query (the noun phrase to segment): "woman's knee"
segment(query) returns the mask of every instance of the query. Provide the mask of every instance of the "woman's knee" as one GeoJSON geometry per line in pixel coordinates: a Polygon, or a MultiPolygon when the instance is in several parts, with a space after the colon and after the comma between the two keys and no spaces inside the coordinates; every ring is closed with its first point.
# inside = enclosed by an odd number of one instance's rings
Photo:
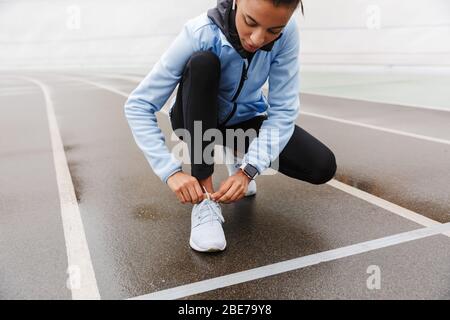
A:
{"type": "Polygon", "coordinates": [[[220,75],[221,69],[221,65],[220,60],[217,55],[210,51],[197,51],[192,54],[188,61],[186,65],[190,70],[191,73],[205,75],[203,78],[210,80],[216,79],[218,82],[220,75]]]}
{"type": "Polygon", "coordinates": [[[214,112],[217,112],[217,99],[220,82],[221,65],[220,60],[214,52],[206,51],[197,51],[191,55],[185,65],[179,85],[175,104],[172,108],[177,115],[179,125],[183,127],[194,118],[199,120],[203,116],[210,118],[214,118],[214,112]],[[188,112],[191,116],[185,117],[188,112]],[[208,113],[204,113],[205,109],[208,113]]]}
{"type": "Polygon", "coordinates": [[[318,184],[323,184],[327,182],[333,178],[337,170],[337,166],[335,156],[332,151],[328,149],[328,151],[317,161],[310,178],[310,183],[320,185],[318,184]]]}

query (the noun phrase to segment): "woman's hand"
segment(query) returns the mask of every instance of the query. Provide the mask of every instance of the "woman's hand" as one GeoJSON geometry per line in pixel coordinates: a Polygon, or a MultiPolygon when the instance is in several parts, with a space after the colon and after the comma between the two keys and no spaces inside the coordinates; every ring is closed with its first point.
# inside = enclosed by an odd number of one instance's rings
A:
{"type": "Polygon", "coordinates": [[[199,183],[198,180],[194,177],[181,171],[174,174],[168,178],[167,183],[169,187],[176,195],[180,202],[184,204],[187,203],[197,204],[204,200],[206,196],[203,192],[199,183]]]}
{"type": "Polygon", "coordinates": [[[235,174],[229,177],[228,179],[221,183],[220,189],[212,195],[212,199],[218,202],[230,203],[239,200],[244,197],[247,191],[249,182],[252,180],[244,174],[243,170],[238,170],[235,174]]]}

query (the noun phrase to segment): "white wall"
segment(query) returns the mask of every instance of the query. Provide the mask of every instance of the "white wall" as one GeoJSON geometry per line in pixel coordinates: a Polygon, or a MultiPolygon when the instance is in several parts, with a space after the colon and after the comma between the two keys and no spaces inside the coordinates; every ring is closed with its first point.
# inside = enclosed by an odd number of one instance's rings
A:
{"type": "Polygon", "coordinates": [[[392,68],[403,69],[427,69],[437,71],[450,70],[450,0],[347,0],[343,1],[329,0],[303,0],[305,7],[305,18],[300,20],[302,45],[302,60],[305,67],[311,69],[325,69],[329,70],[333,68],[346,69],[388,69],[392,68]]]}
{"type": "Polygon", "coordinates": [[[215,4],[215,0],[164,0],[18,0],[0,1],[0,68],[35,67],[142,67],[154,63],[180,30],[185,22],[215,4]]]}
{"type": "MultiPolygon", "coordinates": [[[[179,31],[186,20],[199,14],[215,4],[216,0],[127,0],[0,0],[0,69],[77,67],[104,67],[141,68],[148,69],[158,58],[179,31]]],[[[426,69],[438,72],[450,70],[450,0],[304,0],[305,17],[298,18],[301,31],[301,49],[302,69],[309,70],[400,69],[426,69]]]]}

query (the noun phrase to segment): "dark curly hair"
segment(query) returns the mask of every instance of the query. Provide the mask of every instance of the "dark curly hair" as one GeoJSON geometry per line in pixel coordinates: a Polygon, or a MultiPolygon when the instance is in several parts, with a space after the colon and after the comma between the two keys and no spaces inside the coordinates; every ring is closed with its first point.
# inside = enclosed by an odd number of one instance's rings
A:
{"type": "Polygon", "coordinates": [[[302,14],[304,14],[304,10],[302,0],[271,0],[274,5],[275,6],[277,7],[281,5],[290,6],[294,6],[292,7],[297,8],[299,4],[301,9],[302,14]]]}

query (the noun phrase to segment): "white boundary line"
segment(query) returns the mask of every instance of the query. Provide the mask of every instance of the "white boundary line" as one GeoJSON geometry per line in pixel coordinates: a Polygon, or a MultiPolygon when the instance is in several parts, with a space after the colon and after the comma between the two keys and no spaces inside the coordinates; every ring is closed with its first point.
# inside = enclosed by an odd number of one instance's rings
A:
{"type": "MultiPolygon", "coordinates": [[[[71,76],[63,76],[63,77],[77,81],[91,85],[107,91],[109,91],[118,95],[120,95],[126,98],[128,98],[130,94],[109,86],[108,85],[104,85],[96,82],[71,76]]],[[[159,111],[168,114],[167,111],[163,108],[159,111]]]]}
{"type": "MultiPolygon", "coordinates": [[[[431,107],[420,105],[402,104],[385,101],[371,100],[358,98],[354,98],[342,96],[332,95],[316,93],[317,92],[300,91],[300,94],[305,94],[310,96],[331,98],[340,99],[350,100],[356,102],[366,103],[389,104],[394,105],[403,108],[409,108],[420,109],[426,111],[431,111],[450,112],[450,109],[442,107],[431,107]]],[[[121,75],[105,73],[104,74],[100,73],[101,74],[85,74],[91,76],[96,76],[100,77],[109,78],[121,79],[131,81],[137,83],[141,82],[145,77],[147,75],[121,75]]],[[[263,86],[268,89],[267,85],[263,86]]]]}
{"type": "MultiPolygon", "coordinates": [[[[440,143],[450,145],[450,141],[449,140],[432,137],[429,136],[411,133],[399,130],[391,129],[384,127],[367,124],[362,123],[335,117],[332,117],[320,114],[303,111],[300,112],[300,116],[303,115],[320,118],[323,119],[342,123],[352,125],[385,132],[400,135],[418,139],[424,140],[436,143],[440,143]]],[[[131,81],[139,83],[139,79],[131,76],[122,76],[104,75],[104,77],[109,78],[123,79],[124,80],[131,81]]],[[[89,83],[101,88],[105,88],[102,84],[95,84],[88,80],[82,80],[89,83]]],[[[128,94],[121,92],[122,95],[128,96],[128,94]]],[[[110,88],[109,91],[115,90],[110,88]]],[[[446,112],[450,111],[450,110],[445,110],[446,112]]],[[[361,102],[366,102],[365,100],[361,102]]],[[[333,98],[332,96],[329,97],[333,98]]]]}
{"type": "Polygon", "coordinates": [[[126,98],[131,94],[119,90],[112,87],[95,82],[88,80],[70,76],[63,76],[66,78],[81,82],[100,88],[114,93],[122,96],[126,98]]]}
{"type": "MultiPolygon", "coordinates": [[[[385,200],[366,192],[343,183],[335,179],[333,179],[326,183],[333,187],[365,201],[395,214],[423,226],[428,227],[437,225],[441,225],[441,223],[426,217],[413,211],[407,209],[385,200]]],[[[450,238],[450,232],[442,233],[450,238]]]]}
{"type": "MultiPolygon", "coordinates": [[[[433,111],[450,112],[450,109],[442,107],[429,107],[421,105],[404,104],[400,103],[395,103],[387,101],[377,100],[373,100],[358,98],[354,98],[343,96],[332,95],[326,94],[322,94],[315,92],[305,91],[301,91],[302,94],[310,95],[311,96],[331,98],[340,99],[350,100],[356,102],[360,102],[364,103],[364,102],[380,104],[389,104],[397,106],[404,108],[409,108],[420,109],[426,111],[433,111]]],[[[366,84],[370,85],[370,83],[366,84]]]]}
{"type": "Polygon", "coordinates": [[[93,75],[96,76],[113,79],[125,80],[136,83],[137,84],[144,80],[145,76],[140,77],[138,76],[134,76],[128,75],[130,76],[124,75],[105,74],[102,74],[98,75],[93,75]]]}
{"type": "Polygon", "coordinates": [[[132,298],[129,300],[160,300],[177,299],[202,293],[271,276],[339,259],[351,256],[416,240],[440,234],[446,232],[450,232],[450,223],[447,223],[419,229],[377,239],[310,255],[281,262],[226,275],[168,289],[163,290],[132,298]]]}
{"type": "Polygon", "coordinates": [[[100,299],[100,296],[95,275],[87,242],[81,217],[65,153],[57,122],[49,88],[43,83],[35,79],[27,77],[15,77],[34,83],[42,90],[45,100],[51,140],[56,177],[60,200],[61,212],[68,262],[68,271],[69,277],[68,282],[72,295],[72,299],[100,299]]]}
{"type": "Polygon", "coordinates": [[[340,118],[332,117],[310,112],[301,112],[300,115],[304,114],[303,115],[315,117],[337,122],[366,128],[395,134],[428,141],[432,142],[445,144],[450,145],[450,140],[441,139],[423,135],[411,133],[393,129],[367,124],[365,124],[340,118]]]}

